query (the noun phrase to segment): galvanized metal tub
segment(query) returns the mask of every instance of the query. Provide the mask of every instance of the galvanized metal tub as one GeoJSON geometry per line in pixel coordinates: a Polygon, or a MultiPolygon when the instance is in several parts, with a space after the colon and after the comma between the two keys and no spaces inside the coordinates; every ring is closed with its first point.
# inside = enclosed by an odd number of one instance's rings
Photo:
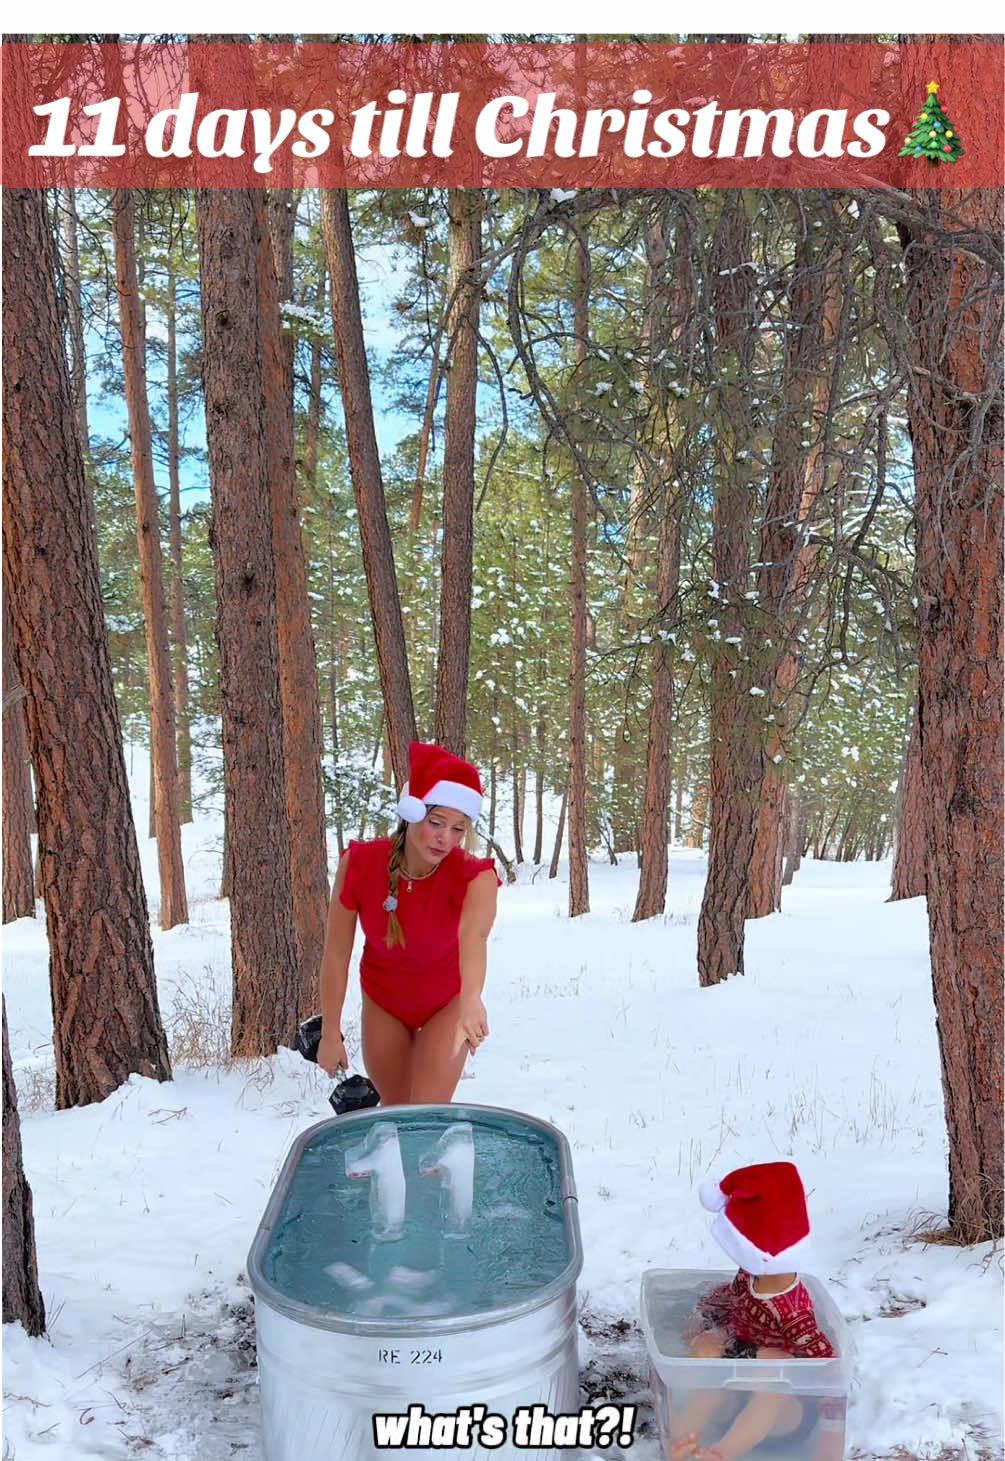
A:
{"type": "MultiPolygon", "coordinates": [[[[551,1413],[576,1411],[579,1403],[576,1283],[583,1261],[569,1143],[555,1127],[522,1113],[493,1107],[454,1105],[440,1107],[406,1106],[358,1112],[318,1124],[295,1140],[265,1211],[249,1255],[248,1272],[255,1299],[265,1461],[373,1461],[388,1454],[374,1445],[374,1413],[403,1414],[420,1403],[431,1416],[479,1405],[510,1420],[517,1407],[543,1404],[551,1413]],[[562,1222],[561,1270],[535,1291],[480,1312],[443,1313],[432,1316],[378,1318],[345,1312],[338,1304],[313,1302],[276,1284],[273,1242],[278,1226],[291,1220],[290,1193],[301,1166],[325,1139],[365,1133],[378,1122],[394,1122],[406,1135],[410,1124],[432,1121],[449,1125],[468,1121],[474,1130],[476,1153],[479,1130],[529,1132],[547,1140],[554,1154],[555,1196],[562,1222]]],[[[440,1456],[526,1456],[526,1450],[514,1446],[510,1426],[504,1446],[482,1447],[435,1448],[440,1456]]],[[[520,1262],[520,1223],[510,1223],[511,1235],[501,1226],[495,1238],[514,1243],[514,1262],[520,1262]]],[[[559,1452],[535,1451],[538,1456],[559,1457],[559,1452]]]]}

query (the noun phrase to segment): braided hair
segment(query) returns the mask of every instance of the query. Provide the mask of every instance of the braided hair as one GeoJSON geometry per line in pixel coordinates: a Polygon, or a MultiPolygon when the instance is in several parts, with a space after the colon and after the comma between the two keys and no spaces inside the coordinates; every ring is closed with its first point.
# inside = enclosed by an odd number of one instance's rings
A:
{"type": "Polygon", "coordinates": [[[388,866],[389,897],[388,902],[394,905],[388,908],[387,932],[385,941],[388,948],[405,946],[404,934],[396,913],[400,877],[403,864],[406,834],[408,824],[402,819],[391,840],[391,849],[388,866]]]}

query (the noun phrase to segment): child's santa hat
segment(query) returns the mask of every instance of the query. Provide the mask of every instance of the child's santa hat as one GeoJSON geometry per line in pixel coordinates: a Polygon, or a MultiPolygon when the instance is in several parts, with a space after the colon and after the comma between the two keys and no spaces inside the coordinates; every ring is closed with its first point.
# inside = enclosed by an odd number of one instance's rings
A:
{"type": "Polygon", "coordinates": [[[804,1188],[796,1167],[790,1162],[776,1162],[748,1166],[733,1171],[719,1182],[709,1179],[700,1184],[699,1196],[703,1206],[716,1214],[710,1228],[717,1242],[742,1269],[754,1276],[792,1272],[799,1268],[799,1259],[806,1257],[810,1230],[804,1188]]]}
{"type": "Polygon", "coordinates": [[[396,809],[402,819],[410,823],[422,822],[431,806],[441,806],[462,812],[473,821],[477,820],[482,806],[483,790],[479,772],[472,764],[434,744],[411,742],[409,749],[409,778],[404,787],[396,809]]]}

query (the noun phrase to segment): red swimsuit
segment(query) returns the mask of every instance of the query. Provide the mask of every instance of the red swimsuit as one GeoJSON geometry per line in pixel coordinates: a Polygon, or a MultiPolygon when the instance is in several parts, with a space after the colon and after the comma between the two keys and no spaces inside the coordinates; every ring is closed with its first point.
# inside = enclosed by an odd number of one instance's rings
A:
{"type": "Polygon", "coordinates": [[[389,892],[387,871],[392,839],[385,838],[367,842],[351,841],[341,896],[343,906],[358,913],[366,939],[360,965],[360,982],[364,993],[382,1008],[415,1031],[459,993],[461,985],[458,936],[461,908],[470,882],[484,870],[495,870],[494,860],[471,857],[459,848],[452,850],[432,875],[415,881],[399,874],[397,915],[405,941],[405,947],[386,947],[388,914],[382,906],[389,892]]]}

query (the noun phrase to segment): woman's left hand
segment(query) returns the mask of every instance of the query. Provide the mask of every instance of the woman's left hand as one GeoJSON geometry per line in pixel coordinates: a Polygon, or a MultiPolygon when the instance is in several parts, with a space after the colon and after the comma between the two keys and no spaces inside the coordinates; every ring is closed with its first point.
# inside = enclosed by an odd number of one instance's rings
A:
{"type": "Polygon", "coordinates": [[[480,997],[472,995],[465,999],[462,995],[459,1008],[457,1028],[454,1047],[454,1055],[459,1054],[465,1047],[474,1055],[489,1033],[488,1021],[484,1005],[480,997]]]}

